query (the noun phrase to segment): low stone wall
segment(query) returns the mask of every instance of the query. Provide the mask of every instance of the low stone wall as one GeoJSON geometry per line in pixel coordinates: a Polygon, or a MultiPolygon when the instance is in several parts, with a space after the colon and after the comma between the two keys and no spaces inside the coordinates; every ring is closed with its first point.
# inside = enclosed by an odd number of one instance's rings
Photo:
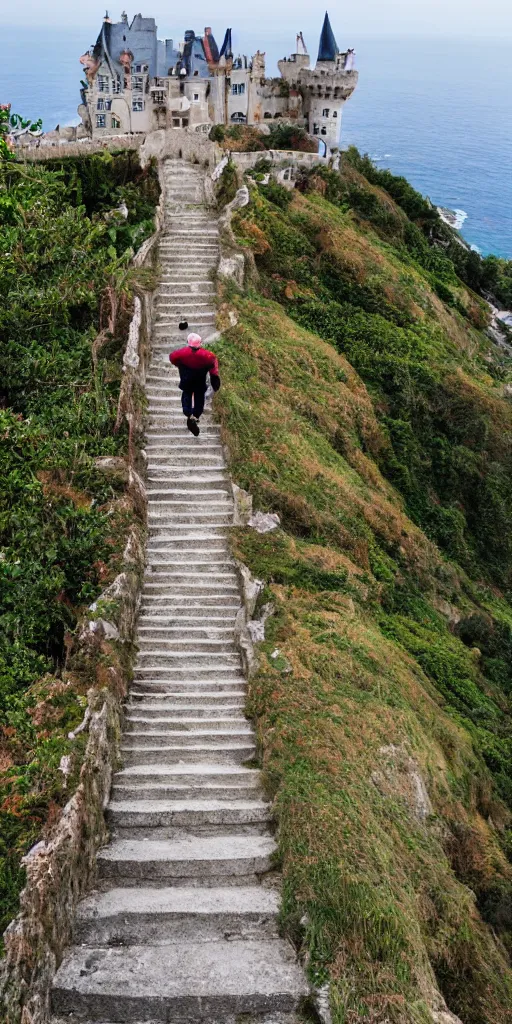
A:
{"type": "Polygon", "coordinates": [[[128,136],[115,136],[96,140],[88,139],[79,142],[67,141],[56,141],[46,142],[42,139],[28,145],[16,146],[16,156],[18,160],[26,162],[36,162],[66,157],[86,156],[104,151],[139,150],[144,140],[144,135],[130,135],[128,136]]]}
{"type": "Polygon", "coordinates": [[[253,167],[261,160],[268,160],[275,166],[291,165],[295,167],[299,167],[310,168],[319,164],[324,165],[328,165],[328,158],[315,153],[295,151],[275,150],[267,150],[269,151],[247,152],[231,152],[230,156],[233,161],[243,172],[253,167]]]}
{"type": "MultiPolygon", "coordinates": [[[[59,821],[48,837],[37,843],[24,858],[26,885],[20,896],[20,912],[5,931],[5,956],[0,969],[0,1021],[4,1024],[49,1024],[51,983],[66,947],[71,943],[76,904],[96,884],[96,852],[109,839],[104,814],[109,797],[113,773],[117,771],[124,702],[132,671],[133,644],[144,563],[146,496],[143,459],[137,443],[143,428],[144,407],[143,390],[149,347],[152,299],[148,292],[142,292],[134,299],[134,310],[123,360],[124,377],[119,394],[118,426],[125,417],[131,427],[128,459],[100,459],[102,472],[123,473],[127,482],[125,505],[131,513],[121,572],[89,609],[81,624],[66,664],[66,677],[93,681],[83,722],[74,735],[88,728],[88,738],[78,788],[64,808],[59,821]]],[[[162,212],[157,209],[155,234],[144,244],[133,263],[148,266],[154,258],[162,212]]]]}

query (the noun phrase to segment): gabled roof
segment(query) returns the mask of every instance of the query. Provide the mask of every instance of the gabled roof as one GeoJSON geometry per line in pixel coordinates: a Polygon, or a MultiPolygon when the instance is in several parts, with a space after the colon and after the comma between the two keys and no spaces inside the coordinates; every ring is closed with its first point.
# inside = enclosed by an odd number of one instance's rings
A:
{"type": "Polygon", "coordinates": [[[319,46],[318,56],[317,61],[335,61],[339,49],[332,30],[329,18],[328,13],[326,12],[322,29],[319,46]]]}

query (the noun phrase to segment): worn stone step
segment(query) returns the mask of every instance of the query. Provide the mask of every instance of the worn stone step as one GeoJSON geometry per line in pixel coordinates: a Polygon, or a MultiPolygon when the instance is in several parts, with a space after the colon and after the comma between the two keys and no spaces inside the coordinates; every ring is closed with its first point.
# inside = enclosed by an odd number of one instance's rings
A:
{"type": "Polygon", "coordinates": [[[140,670],[129,692],[151,693],[192,692],[199,693],[212,693],[224,691],[233,691],[236,687],[245,691],[246,683],[245,679],[240,673],[237,678],[234,673],[230,675],[204,674],[202,678],[198,679],[191,675],[187,677],[170,677],[159,675],[155,677],[149,675],[149,670],[140,670]]]}
{"type": "Polygon", "coordinates": [[[158,1021],[205,1021],[224,1020],[226,1014],[252,1014],[273,1011],[290,1012],[296,1010],[307,992],[303,974],[297,965],[292,948],[284,940],[268,939],[264,941],[225,941],[111,948],[73,947],[65,958],[54,980],[52,995],[53,1013],[88,1014],[91,1019],[97,1021],[107,1018],[117,1022],[158,1021]]]}
{"type": "Polygon", "coordinates": [[[135,708],[139,702],[149,706],[149,702],[154,702],[158,707],[158,702],[164,700],[172,702],[175,707],[180,706],[187,707],[200,697],[203,708],[221,708],[234,702],[238,699],[244,706],[246,690],[245,686],[236,686],[231,685],[225,689],[210,690],[203,687],[200,692],[183,689],[166,690],[162,692],[154,691],[144,692],[138,684],[136,690],[133,685],[130,691],[130,700],[135,708]]]}
{"type": "Polygon", "coordinates": [[[219,799],[196,797],[192,799],[159,799],[111,800],[106,811],[107,821],[113,829],[137,829],[146,828],[152,832],[158,828],[178,828],[190,831],[216,826],[217,830],[239,828],[245,832],[247,826],[266,824],[272,819],[269,804],[261,800],[219,799]]]}
{"type": "Polygon", "coordinates": [[[94,893],[79,905],[73,940],[78,944],[102,946],[180,943],[190,941],[216,941],[221,940],[277,938],[279,901],[276,891],[261,886],[217,888],[186,887],[166,888],[115,888],[105,893],[94,893]]]}
{"type": "Polygon", "coordinates": [[[242,718],[244,714],[244,704],[243,700],[233,703],[224,703],[217,707],[209,705],[191,703],[189,698],[189,702],[183,705],[177,704],[170,699],[167,703],[162,701],[151,703],[139,701],[125,705],[125,712],[128,720],[132,721],[138,716],[142,716],[144,720],[153,719],[158,720],[167,714],[172,715],[174,721],[193,718],[197,721],[205,719],[211,721],[215,719],[222,720],[226,718],[242,718]]]}
{"type": "Polygon", "coordinates": [[[191,713],[187,715],[176,715],[170,710],[160,709],[160,715],[148,715],[140,709],[127,711],[125,717],[125,734],[127,738],[134,734],[145,733],[157,733],[167,738],[172,734],[184,732],[193,733],[207,731],[211,733],[216,731],[225,732],[233,732],[247,734],[252,732],[252,727],[239,708],[236,715],[218,714],[213,716],[208,714],[198,716],[191,713]]]}
{"type": "Polygon", "coordinates": [[[127,799],[136,800],[140,799],[159,800],[179,799],[183,800],[201,798],[224,800],[253,799],[259,794],[261,787],[257,785],[214,785],[206,782],[201,785],[187,785],[182,783],[172,786],[164,784],[148,784],[142,785],[117,784],[113,786],[112,795],[114,799],[126,800],[127,799]]]}
{"type": "Polygon", "coordinates": [[[157,841],[121,840],[112,842],[98,852],[98,865],[101,878],[132,877],[138,881],[146,879],[156,880],[173,879],[202,879],[210,877],[259,875],[271,870],[271,859],[277,846],[271,836],[259,837],[233,834],[221,837],[200,837],[186,836],[178,840],[157,841]]]}
{"type": "Polygon", "coordinates": [[[174,741],[166,746],[133,745],[121,744],[121,754],[123,762],[126,766],[156,763],[178,764],[184,762],[192,763],[202,759],[221,764],[242,764],[255,756],[256,748],[254,743],[249,736],[246,741],[235,739],[230,740],[225,737],[223,742],[214,743],[205,741],[193,740],[178,742],[174,741]]]}
{"type": "Polygon", "coordinates": [[[196,742],[222,746],[226,740],[238,739],[245,742],[249,738],[253,739],[253,729],[251,725],[246,719],[224,720],[211,723],[206,720],[195,721],[188,724],[185,720],[176,720],[173,725],[169,718],[162,722],[153,720],[143,721],[127,721],[127,728],[123,735],[123,746],[127,749],[133,749],[147,745],[152,747],[167,746],[172,742],[181,743],[196,742]]]}
{"type": "Polygon", "coordinates": [[[220,785],[222,783],[248,785],[256,779],[259,780],[259,773],[253,769],[237,765],[221,765],[207,761],[200,761],[193,763],[184,763],[171,766],[164,764],[155,764],[124,768],[115,774],[114,781],[147,784],[148,781],[166,785],[179,784],[185,781],[187,785],[200,785],[206,782],[220,785]]]}
{"type": "Polygon", "coordinates": [[[149,688],[148,693],[153,688],[156,693],[158,687],[161,692],[176,690],[190,690],[210,692],[221,689],[231,689],[235,686],[246,687],[245,677],[236,668],[224,666],[222,673],[217,667],[213,670],[209,670],[203,665],[201,678],[197,678],[197,667],[195,675],[186,669],[171,669],[167,672],[162,668],[153,673],[152,668],[141,668],[135,670],[133,688],[142,692],[144,688],[149,688]]]}
{"type": "Polygon", "coordinates": [[[141,616],[139,619],[138,632],[141,639],[165,633],[168,639],[178,638],[176,639],[208,640],[213,639],[218,640],[222,639],[233,640],[233,623],[213,626],[210,622],[205,621],[202,626],[197,624],[197,620],[193,619],[194,625],[179,624],[179,619],[150,616],[141,616]]]}

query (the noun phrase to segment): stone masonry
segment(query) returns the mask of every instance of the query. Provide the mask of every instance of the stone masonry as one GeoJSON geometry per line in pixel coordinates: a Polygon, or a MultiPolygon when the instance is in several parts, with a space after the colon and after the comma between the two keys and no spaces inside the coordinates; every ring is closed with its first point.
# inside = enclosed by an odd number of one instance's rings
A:
{"type": "Polygon", "coordinates": [[[204,204],[203,175],[198,166],[169,160],[164,163],[166,223],[160,242],[161,281],[156,295],[152,355],[147,378],[148,548],[138,632],[139,651],[126,713],[122,769],[116,775],[107,814],[112,836],[98,856],[99,888],[79,905],[74,941],[55,978],[52,992],[53,1024],[81,1022],[161,1022],[234,1024],[240,1019],[268,1024],[294,1024],[308,988],[291,946],[278,935],[279,894],[269,807],[262,793],[258,771],[245,765],[255,754],[254,732],[244,715],[245,681],[233,629],[241,602],[236,568],[230,557],[227,534],[233,519],[232,493],[217,425],[206,411],[199,439],[188,433],[181,410],[176,371],[169,365],[168,352],[185,341],[176,326],[181,314],[206,340],[215,328],[213,271],[219,258],[218,224],[204,204]]]}

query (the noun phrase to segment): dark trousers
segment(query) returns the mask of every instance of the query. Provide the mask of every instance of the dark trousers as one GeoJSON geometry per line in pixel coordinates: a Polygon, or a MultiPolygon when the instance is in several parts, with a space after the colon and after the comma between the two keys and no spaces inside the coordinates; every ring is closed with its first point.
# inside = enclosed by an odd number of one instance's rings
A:
{"type": "Polygon", "coordinates": [[[205,391],[198,390],[194,392],[183,390],[181,395],[183,412],[185,416],[189,417],[192,415],[199,419],[204,409],[205,397],[205,391]]]}

